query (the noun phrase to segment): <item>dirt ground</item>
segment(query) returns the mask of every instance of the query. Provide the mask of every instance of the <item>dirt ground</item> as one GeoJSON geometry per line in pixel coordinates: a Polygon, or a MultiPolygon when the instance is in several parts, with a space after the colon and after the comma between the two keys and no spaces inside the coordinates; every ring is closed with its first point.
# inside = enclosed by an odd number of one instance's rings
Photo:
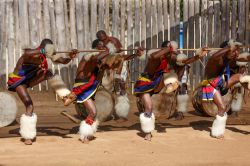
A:
{"type": "Polygon", "coordinates": [[[24,107],[17,98],[19,110],[16,122],[6,127],[0,129],[0,166],[21,165],[88,165],[104,166],[107,165],[122,166],[131,165],[155,166],[178,165],[182,166],[189,165],[199,166],[214,165],[243,165],[250,166],[250,160],[249,156],[250,150],[250,98],[244,106],[238,118],[229,118],[224,140],[217,140],[209,136],[213,118],[199,116],[193,109],[190,101],[189,106],[189,112],[185,115],[185,119],[181,121],[177,121],[163,117],[157,119],[156,129],[151,142],[144,141],[143,135],[140,131],[140,125],[138,119],[138,115],[134,97],[130,96],[132,107],[128,121],[123,122],[112,120],[101,124],[94,140],[88,144],[81,143],[77,134],[79,125],[75,124],[59,113],[64,110],[72,115],[76,115],[73,105],[69,107],[64,107],[60,101],[56,102],[54,94],[46,92],[40,93],[31,93],[34,100],[35,110],[38,116],[38,136],[35,143],[31,146],[26,146],[20,141],[19,130],[19,122],[20,116],[24,111],[24,107]]]}

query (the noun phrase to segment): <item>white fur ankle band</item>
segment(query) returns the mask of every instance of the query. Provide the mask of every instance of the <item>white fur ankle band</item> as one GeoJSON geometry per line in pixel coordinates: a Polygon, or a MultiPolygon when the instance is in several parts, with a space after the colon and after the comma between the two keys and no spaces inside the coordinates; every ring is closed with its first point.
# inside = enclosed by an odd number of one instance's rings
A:
{"type": "Polygon", "coordinates": [[[23,113],[20,119],[20,131],[19,131],[21,135],[22,138],[27,139],[34,139],[36,136],[36,130],[37,116],[34,112],[32,115],[33,116],[28,116],[24,114],[23,113]]]}
{"type": "Polygon", "coordinates": [[[215,137],[219,137],[224,135],[225,131],[227,116],[226,112],[223,117],[222,117],[218,115],[216,115],[216,119],[213,122],[211,133],[212,136],[215,137]]]}
{"type": "Polygon", "coordinates": [[[87,124],[85,121],[86,120],[83,120],[80,125],[79,131],[80,137],[80,139],[84,139],[84,138],[89,136],[93,136],[97,130],[99,123],[100,122],[96,120],[92,125],[87,124]]]}
{"type": "Polygon", "coordinates": [[[180,112],[184,113],[187,112],[187,107],[189,96],[186,94],[180,94],[182,95],[177,95],[177,111],[180,112]]]}
{"type": "Polygon", "coordinates": [[[140,117],[141,128],[144,133],[148,133],[152,132],[155,128],[155,117],[153,113],[152,114],[150,118],[145,116],[143,112],[142,114],[141,112],[140,117]]]}

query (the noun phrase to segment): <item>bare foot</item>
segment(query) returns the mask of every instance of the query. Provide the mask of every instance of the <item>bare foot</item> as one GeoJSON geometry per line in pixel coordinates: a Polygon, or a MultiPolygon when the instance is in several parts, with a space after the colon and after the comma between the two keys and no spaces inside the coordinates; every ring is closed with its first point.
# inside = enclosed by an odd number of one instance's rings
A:
{"type": "Polygon", "coordinates": [[[182,112],[176,112],[175,115],[175,120],[183,120],[184,118],[184,116],[182,112]]]}
{"type": "Polygon", "coordinates": [[[87,144],[89,143],[89,141],[88,137],[84,137],[83,139],[80,139],[81,142],[87,144]]]}
{"type": "Polygon", "coordinates": [[[220,140],[224,139],[224,135],[219,135],[221,136],[212,136],[217,139],[222,139],[220,140]]]}
{"type": "Polygon", "coordinates": [[[24,139],[24,144],[27,145],[32,145],[32,140],[30,139],[26,139],[25,141],[24,139]]]}
{"type": "Polygon", "coordinates": [[[147,133],[145,137],[144,138],[145,140],[150,141],[151,141],[152,135],[151,133],[147,133]]]}

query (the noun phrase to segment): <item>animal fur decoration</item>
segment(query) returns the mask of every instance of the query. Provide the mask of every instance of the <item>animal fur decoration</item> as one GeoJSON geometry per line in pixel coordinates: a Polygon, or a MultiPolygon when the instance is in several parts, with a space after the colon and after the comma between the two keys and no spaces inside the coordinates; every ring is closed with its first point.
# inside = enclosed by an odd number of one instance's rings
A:
{"type": "Polygon", "coordinates": [[[49,87],[50,86],[51,86],[59,97],[62,99],[64,97],[70,94],[70,91],[66,86],[62,79],[59,75],[56,75],[54,76],[48,80],[49,87]]]}
{"type": "Polygon", "coordinates": [[[233,49],[237,46],[242,46],[242,43],[236,41],[232,39],[231,38],[228,42],[228,46],[229,46],[233,49]]]}
{"type": "MultiPolygon", "coordinates": [[[[250,57],[250,53],[246,52],[239,54],[239,57],[237,58],[244,58],[244,59],[248,57],[249,55],[250,57]]],[[[248,62],[244,62],[236,61],[236,64],[239,66],[245,66],[249,63],[248,62]]]]}
{"type": "Polygon", "coordinates": [[[90,125],[85,122],[85,120],[81,122],[79,130],[80,138],[82,141],[85,137],[92,136],[93,136],[97,130],[99,123],[99,121],[97,120],[91,125],[90,125]]]}
{"type": "Polygon", "coordinates": [[[140,119],[141,127],[141,128],[144,133],[148,133],[152,132],[155,128],[155,117],[153,112],[151,116],[152,117],[147,117],[143,114],[145,113],[141,113],[139,119],[140,119]]]}
{"type": "MultiPolygon", "coordinates": [[[[240,78],[240,83],[243,84],[247,84],[247,89],[250,90],[250,75],[245,75],[240,78]]],[[[243,87],[245,87],[244,85],[243,87]]]]}
{"type": "Polygon", "coordinates": [[[188,56],[186,54],[180,53],[182,54],[178,54],[176,58],[178,58],[176,60],[176,64],[180,66],[184,66],[185,64],[181,61],[189,59],[188,58],[188,56]]]}
{"type": "Polygon", "coordinates": [[[34,113],[32,113],[32,116],[28,116],[24,114],[23,113],[20,119],[20,131],[19,131],[22,137],[22,138],[27,139],[34,139],[36,136],[36,131],[37,115],[34,113]]]}
{"type": "Polygon", "coordinates": [[[216,115],[216,119],[213,122],[212,126],[211,135],[214,137],[219,137],[224,135],[225,131],[226,122],[227,118],[227,114],[225,113],[223,117],[222,117],[218,115],[216,115]]]}
{"type": "Polygon", "coordinates": [[[178,94],[177,97],[177,111],[180,112],[184,113],[187,112],[188,101],[189,97],[188,94],[178,94]]]}
{"type": "Polygon", "coordinates": [[[165,88],[165,93],[170,93],[177,89],[179,85],[178,77],[177,74],[173,73],[165,73],[163,76],[165,88]]]}
{"type": "Polygon", "coordinates": [[[116,99],[115,111],[118,116],[118,117],[123,118],[125,118],[126,119],[130,110],[130,105],[129,100],[127,96],[128,95],[120,95],[122,96],[118,96],[116,99]]]}
{"type": "Polygon", "coordinates": [[[117,51],[117,50],[114,44],[110,42],[105,46],[109,49],[109,53],[112,54],[116,53],[117,51]]]}
{"type": "Polygon", "coordinates": [[[178,48],[178,43],[175,41],[170,41],[167,46],[170,47],[171,46],[172,47],[174,52],[176,52],[178,48]]]}
{"type": "Polygon", "coordinates": [[[232,101],[231,106],[231,110],[234,112],[239,112],[241,109],[242,108],[243,94],[239,92],[237,92],[235,97],[232,101]]]}

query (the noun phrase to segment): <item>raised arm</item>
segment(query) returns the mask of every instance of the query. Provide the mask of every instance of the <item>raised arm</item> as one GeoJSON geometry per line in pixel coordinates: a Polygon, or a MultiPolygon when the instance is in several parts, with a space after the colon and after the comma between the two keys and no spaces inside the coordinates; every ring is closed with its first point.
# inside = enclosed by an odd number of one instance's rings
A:
{"type": "Polygon", "coordinates": [[[186,64],[184,65],[189,64],[190,64],[204,57],[208,52],[207,48],[205,47],[206,48],[201,48],[196,51],[196,55],[194,56],[181,61],[181,63],[186,64]]]}
{"type": "Polygon", "coordinates": [[[77,49],[73,49],[68,55],[68,57],[64,58],[65,57],[61,57],[61,55],[57,54],[58,55],[53,55],[51,59],[52,59],[53,62],[64,64],[68,64],[73,58],[75,58],[78,52],[78,50],[77,49]]]}
{"type": "Polygon", "coordinates": [[[160,59],[163,55],[168,54],[170,52],[170,48],[168,47],[165,48],[151,54],[149,58],[152,59],[157,60],[155,59],[160,59]]]}

